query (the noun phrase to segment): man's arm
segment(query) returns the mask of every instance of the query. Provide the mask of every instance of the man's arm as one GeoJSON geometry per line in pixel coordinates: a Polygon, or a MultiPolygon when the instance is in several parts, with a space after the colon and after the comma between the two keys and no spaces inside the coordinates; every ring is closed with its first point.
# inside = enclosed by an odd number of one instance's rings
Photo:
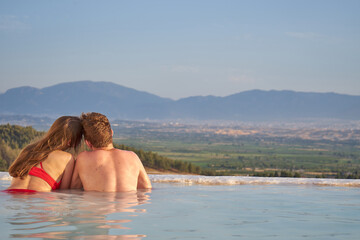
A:
{"type": "Polygon", "coordinates": [[[139,173],[138,180],[137,189],[148,189],[152,188],[151,182],[142,163],[140,159],[137,157],[138,162],[140,170],[139,173]]]}
{"type": "Polygon", "coordinates": [[[79,161],[78,159],[75,163],[75,167],[73,173],[71,181],[71,185],[70,188],[73,189],[82,189],[83,187],[80,177],[79,172],[79,161]]]}

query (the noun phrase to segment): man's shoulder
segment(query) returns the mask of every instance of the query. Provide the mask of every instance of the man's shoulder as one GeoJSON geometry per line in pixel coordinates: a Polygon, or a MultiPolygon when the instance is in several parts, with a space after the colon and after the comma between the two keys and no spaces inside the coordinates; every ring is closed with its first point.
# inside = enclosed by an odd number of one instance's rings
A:
{"type": "MultiPolygon", "coordinates": [[[[88,158],[94,156],[100,155],[104,153],[105,152],[95,151],[84,151],[80,153],[79,153],[77,157],[77,159],[88,158]]],[[[123,150],[115,148],[111,151],[114,151],[115,154],[117,154],[128,157],[137,157],[137,154],[135,152],[131,151],[123,150]]]]}
{"type": "Polygon", "coordinates": [[[120,154],[127,157],[137,157],[137,154],[135,152],[131,151],[116,149],[115,148],[116,154],[120,154]]]}
{"type": "Polygon", "coordinates": [[[77,161],[88,158],[91,156],[91,152],[89,151],[84,151],[80,153],[79,153],[76,158],[77,161]]]}
{"type": "Polygon", "coordinates": [[[95,164],[96,164],[96,160],[98,156],[94,155],[95,154],[91,151],[84,151],[80,153],[79,153],[76,158],[76,164],[78,168],[79,169],[83,169],[87,167],[92,166],[95,164]]]}
{"type": "Polygon", "coordinates": [[[79,157],[81,157],[89,154],[90,153],[92,152],[90,151],[83,151],[79,153],[78,156],[79,157]]]}

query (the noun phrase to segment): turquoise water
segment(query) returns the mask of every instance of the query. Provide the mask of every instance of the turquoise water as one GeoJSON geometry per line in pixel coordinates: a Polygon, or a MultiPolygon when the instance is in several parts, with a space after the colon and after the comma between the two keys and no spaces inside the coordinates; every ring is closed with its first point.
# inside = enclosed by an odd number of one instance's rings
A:
{"type": "MultiPolygon", "coordinates": [[[[252,239],[358,239],[360,232],[360,187],[340,187],[335,184],[330,186],[307,184],[279,179],[276,183],[233,183],[232,179],[222,182],[215,178],[208,178],[206,185],[198,184],[188,176],[151,176],[154,189],[150,191],[142,191],[126,193],[95,193],[75,191],[29,194],[0,194],[1,208],[1,239],[23,238],[34,239],[252,239]],[[229,181],[233,184],[224,183],[229,181]]],[[[1,190],[10,184],[9,180],[0,180],[1,190]]]]}

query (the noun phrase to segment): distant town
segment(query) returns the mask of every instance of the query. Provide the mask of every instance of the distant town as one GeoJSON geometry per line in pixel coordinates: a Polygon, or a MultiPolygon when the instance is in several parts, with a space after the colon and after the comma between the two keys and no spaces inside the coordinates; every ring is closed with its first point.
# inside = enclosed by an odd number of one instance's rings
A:
{"type": "MultiPolygon", "coordinates": [[[[126,137],[138,136],[142,133],[144,137],[155,134],[173,134],[177,135],[196,134],[208,137],[213,135],[234,137],[247,136],[271,138],[271,137],[292,138],[297,138],[307,140],[322,140],[339,141],[360,140],[360,121],[350,120],[322,120],[311,119],[288,122],[245,122],[223,121],[194,121],[190,122],[182,121],[152,121],[148,120],[140,121],[118,120],[113,119],[111,122],[115,132],[116,136],[121,138],[126,137]]],[[[44,117],[39,117],[24,115],[0,115],[0,124],[10,124],[24,126],[31,126],[38,130],[47,130],[56,118],[44,117]]]]}

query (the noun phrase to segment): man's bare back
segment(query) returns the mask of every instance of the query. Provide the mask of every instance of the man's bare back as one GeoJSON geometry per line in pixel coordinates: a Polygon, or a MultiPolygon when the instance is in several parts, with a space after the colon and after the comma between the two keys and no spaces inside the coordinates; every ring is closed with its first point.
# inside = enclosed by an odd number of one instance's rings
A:
{"type": "Polygon", "coordinates": [[[143,166],[143,165],[137,155],[133,152],[121,150],[113,148],[112,144],[106,148],[98,149],[94,149],[88,152],[86,151],[79,154],[77,158],[72,180],[71,188],[80,188],[82,187],[87,191],[117,192],[124,191],[131,191],[139,189],[151,188],[151,183],[143,166]]]}

